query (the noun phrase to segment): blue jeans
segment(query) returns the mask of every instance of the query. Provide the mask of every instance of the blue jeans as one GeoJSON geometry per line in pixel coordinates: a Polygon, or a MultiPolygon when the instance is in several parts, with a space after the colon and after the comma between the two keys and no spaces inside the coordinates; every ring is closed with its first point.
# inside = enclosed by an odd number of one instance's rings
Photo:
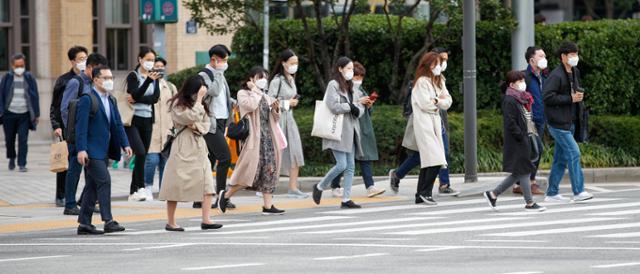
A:
{"type": "Polygon", "coordinates": [[[91,220],[96,203],[97,200],[100,205],[101,218],[105,223],[113,219],[111,212],[111,178],[107,168],[108,164],[107,160],[90,159],[88,164],[85,168],[85,187],[83,191],[81,210],[78,220],[79,224],[89,225],[91,224],[91,220]]]}
{"type": "Polygon", "coordinates": [[[15,159],[17,155],[17,162],[19,167],[26,167],[28,147],[28,140],[30,121],[29,122],[30,117],[29,113],[17,114],[7,110],[2,118],[3,122],[5,138],[6,153],[7,159],[15,159]],[[16,134],[18,138],[18,150],[17,154],[15,145],[16,139],[16,134]]]}
{"type": "Polygon", "coordinates": [[[69,166],[65,180],[65,207],[70,209],[76,207],[76,194],[78,185],[82,171],[82,166],[78,163],[77,158],[77,152],[73,144],[68,144],[69,156],[69,166]]]}
{"type": "Polygon", "coordinates": [[[416,167],[420,166],[420,155],[418,151],[415,151],[409,150],[410,154],[400,165],[395,171],[396,175],[398,179],[403,179],[410,171],[416,167]]]}
{"type": "MultiPolygon", "coordinates": [[[[441,168],[439,172],[439,178],[440,186],[449,186],[450,184],[449,171],[448,167],[446,168],[441,168]]],[[[447,163],[449,164],[449,154],[448,135],[443,123],[442,130],[442,137],[445,151],[445,155],[447,163]]]]}
{"type": "Polygon", "coordinates": [[[573,193],[576,195],[584,191],[584,178],[580,161],[581,155],[579,147],[573,136],[574,127],[572,126],[570,130],[564,130],[555,128],[548,126],[549,132],[555,141],[555,151],[549,178],[549,186],[547,192],[547,196],[553,196],[559,194],[559,185],[564,175],[566,169],[568,168],[573,193]]]}
{"type": "MultiPolygon", "coordinates": [[[[357,161],[360,165],[361,173],[362,171],[362,176],[365,186],[366,189],[374,185],[373,175],[372,168],[372,161],[357,161]]],[[[331,186],[331,188],[339,188],[340,186],[340,181],[342,177],[342,174],[340,174],[332,181],[331,186]]]]}
{"type": "Polygon", "coordinates": [[[161,187],[163,175],[164,168],[166,163],[166,159],[164,159],[160,153],[148,153],[145,162],[144,172],[144,176],[145,186],[150,187],[148,186],[153,186],[155,171],[157,167],[159,170],[159,187],[161,187]]]}
{"type": "Polygon", "coordinates": [[[352,183],[355,170],[355,160],[354,156],[355,154],[353,150],[350,153],[332,150],[333,155],[336,161],[336,165],[326,174],[319,184],[320,189],[328,189],[332,181],[337,177],[342,174],[344,175],[344,184],[343,201],[346,202],[350,200],[352,183]]]}

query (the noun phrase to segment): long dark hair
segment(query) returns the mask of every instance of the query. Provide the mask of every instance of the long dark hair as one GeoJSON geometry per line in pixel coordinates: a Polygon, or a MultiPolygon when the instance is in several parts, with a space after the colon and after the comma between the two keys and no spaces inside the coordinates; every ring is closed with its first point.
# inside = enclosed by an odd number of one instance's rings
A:
{"type": "Polygon", "coordinates": [[[349,64],[350,63],[352,63],[352,60],[347,57],[342,56],[338,59],[334,65],[332,75],[332,80],[336,80],[338,83],[341,90],[348,93],[353,91],[352,90],[352,82],[345,79],[339,69],[343,68],[349,64]]]}
{"type": "Polygon", "coordinates": [[[285,50],[281,52],[277,62],[276,62],[273,71],[272,69],[273,74],[271,76],[269,80],[270,81],[278,75],[284,75],[284,67],[282,63],[288,61],[288,60],[297,55],[290,49],[285,49],[285,50]]]}
{"type": "Polygon", "coordinates": [[[248,82],[257,75],[261,75],[264,79],[268,77],[268,73],[263,67],[259,66],[255,66],[250,69],[250,70],[246,77],[244,78],[242,83],[241,84],[241,89],[248,90],[250,90],[248,86],[247,87],[247,82],[248,82]]]}
{"type": "MultiPolygon", "coordinates": [[[[192,108],[194,107],[196,101],[197,95],[201,87],[204,86],[206,87],[204,81],[200,75],[195,75],[188,78],[183,84],[178,93],[173,96],[168,102],[169,105],[173,107],[192,108]]],[[[207,114],[209,114],[208,104],[203,100],[203,105],[207,114]]]]}
{"type": "Polygon", "coordinates": [[[430,79],[434,85],[438,87],[438,88],[442,88],[442,75],[436,76],[432,73],[431,66],[435,64],[436,65],[442,62],[442,61],[438,53],[433,52],[429,52],[424,54],[421,58],[418,68],[416,70],[416,75],[414,80],[413,85],[417,84],[419,78],[424,76],[430,79]]]}
{"type": "MultiPolygon", "coordinates": [[[[154,55],[154,60],[157,56],[157,53],[151,48],[146,46],[142,46],[141,48],[140,46],[140,51],[138,55],[138,58],[142,59],[143,58],[149,53],[153,53],[154,55]]],[[[139,59],[135,68],[136,70],[139,69],[140,66],[139,59]]]]}

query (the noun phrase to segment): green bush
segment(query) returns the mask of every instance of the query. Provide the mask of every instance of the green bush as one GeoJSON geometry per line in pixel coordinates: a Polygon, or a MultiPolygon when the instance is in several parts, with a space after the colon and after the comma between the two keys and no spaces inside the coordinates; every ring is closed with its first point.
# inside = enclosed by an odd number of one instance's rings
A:
{"type": "MultiPolygon", "coordinates": [[[[572,40],[579,43],[581,59],[579,66],[583,75],[583,84],[587,91],[587,103],[596,114],[640,114],[640,100],[633,100],[640,95],[640,71],[640,19],[624,20],[604,20],[589,22],[570,22],[536,27],[536,41],[546,50],[551,68],[557,66],[559,61],[554,52],[562,40],[572,40]]],[[[515,23],[508,19],[497,19],[493,21],[479,21],[477,25],[477,71],[478,109],[499,109],[499,84],[504,74],[511,66],[511,34],[515,23]]],[[[391,35],[387,30],[386,19],[383,15],[355,15],[350,26],[350,35],[353,53],[350,57],[363,63],[368,70],[368,77],[364,84],[365,88],[379,91],[382,100],[387,103],[391,92],[387,86],[391,70],[393,49],[391,35]]],[[[305,96],[303,103],[309,105],[323,94],[324,87],[318,87],[313,77],[305,46],[301,20],[276,20],[270,24],[271,64],[273,65],[281,49],[291,48],[303,57],[297,81],[299,92],[305,96]]],[[[228,79],[240,80],[241,74],[252,66],[261,63],[262,34],[248,27],[237,30],[233,40],[233,50],[238,58],[237,67],[232,67],[228,79]]],[[[452,51],[447,72],[447,86],[454,96],[458,95],[462,81],[462,25],[454,25],[450,35],[443,35],[444,25],[435,25],[434,37],[440,37],[437,46],[444,46],[452,51]]],[[[411,56],[423,45],[425,21],[407,18],[402,33],[404,38],[401,69],[403,74],[411,56]]],[[[336,26],[331,19],[324,21],[329,38],[328,45],[334,46],[336,26]]],[[[454,100],[452,111],[462,111],[462,100],[454,100]]]]}

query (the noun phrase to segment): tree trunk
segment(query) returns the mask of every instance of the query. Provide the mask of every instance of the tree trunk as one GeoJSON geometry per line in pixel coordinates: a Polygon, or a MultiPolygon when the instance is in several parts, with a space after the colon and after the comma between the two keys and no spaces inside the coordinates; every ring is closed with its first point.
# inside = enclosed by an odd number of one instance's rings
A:
{"type": "MultiPolygon", "coordinates": [[[[331,60],[329,54],[329,52],[326,41],[327,41],[321,14],[321,6],[323,1],[319,0],[315,0],[314,5],[316,21],[316,26],[318,31],[319,37],[320,59],[323,69],[324,79],[329,79],[331,76],[331,60]]],[[[325,83],[321,86],[324,87],[325,83]]]]}
{"type": "Polygon", "coordinates": [[[317,83],[319,86],[324,87],[326,83],[323,76],[323,72],[318,65],[315,46],[314,47],[314,42],[311,37],[309,26],[306,15],[303,8],[301,4],[301,0],[296,0],[295,2],[298,8],[300,8],[301,12],[304,31],[304,35],[309,58],[309,62],[313,69],[313,73],[317,83]]]}
{"type": "Polygon", "coordinates": [[[612,0],[605,0],[606,17],[609,19],[613,19],[614,17],[614,1],[612,0]]]}

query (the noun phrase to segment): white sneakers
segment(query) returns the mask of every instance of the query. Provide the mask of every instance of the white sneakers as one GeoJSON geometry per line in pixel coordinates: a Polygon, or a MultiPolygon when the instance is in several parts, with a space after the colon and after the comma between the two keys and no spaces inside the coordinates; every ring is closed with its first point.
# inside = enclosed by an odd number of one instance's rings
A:
{"type": "Polygon", "coordinates": [[[331,192],[333,197],[340,198],[338,197],[343,197],[343,188],[333,188],[331,192]]]}
{"type": "Polygon", "coordinates": [[[140,188],[138,191],[130,195],[129,194],[128,201],[130,201],[141,202],[146,200],[147,196],[146,194],[146,190],[144,188],[140,188]]]}
{"type": "MultiPolygon", "coordinates": [[[[144,194],[145,194],[146,201],[152,201],[154,200],[153,195],[153,186],[146,186],[144,190],[144,194]]],[[[142,191],[143,191],[143,189],[139,190],[142,191]]]]}
{"type": "Polygon", "coordinates": [[[383,189],[379,189],[374,186],[369,186],[371,187],[367,188],[367,194],[369,198],[371,198],[382,194],[387,190],[383,189]]]}
{"type": "Polygon", "coordinates": [[[574,195],[573,201],[575,202],[579,202],[589,200],[593,198],[594,196],[591,194],[585,191],[582,192],[577,195],[574,195]]]}
{"type": "MultiPolygon", "coordinates": [[[[544,200],[544,202],[553,203],[567,203],[571,202],[571,200],[567,198],[566,198],[560,194],[558,194],[554,196],[546,196],[544,200]]],[[[573,196],[573,202],[580,202],[588,200],[593,199],[593,195],[585,191],[573,196]]]]}

